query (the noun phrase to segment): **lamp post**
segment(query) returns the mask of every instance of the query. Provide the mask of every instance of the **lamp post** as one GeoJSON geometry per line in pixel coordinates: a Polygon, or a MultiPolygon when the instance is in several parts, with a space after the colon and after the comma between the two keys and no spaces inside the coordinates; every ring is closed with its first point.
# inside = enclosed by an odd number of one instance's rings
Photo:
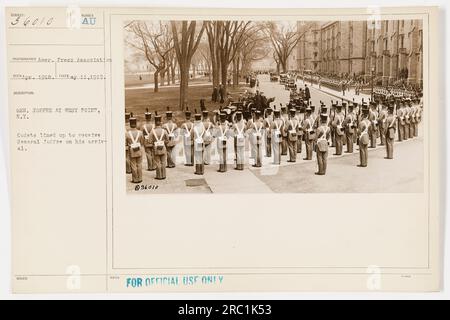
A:
{"type": "Polygon", "coordinates": [[[374,94],[374,79],[375,67],[372,66],[371,71],[371,101],[373,101],[374,97],[373,98],[374,94]]]}

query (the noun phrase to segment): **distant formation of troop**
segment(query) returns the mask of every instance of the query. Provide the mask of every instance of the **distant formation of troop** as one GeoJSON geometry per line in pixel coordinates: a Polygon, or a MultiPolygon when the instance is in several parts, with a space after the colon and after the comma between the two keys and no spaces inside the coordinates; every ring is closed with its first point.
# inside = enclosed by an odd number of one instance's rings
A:
{"type": "Polygon", "coordinates": [[[346,145],[346,153],[354,153],[354,144],[359,147],[359,167],[366,167],[368,163],[368,149],[382,144],[386,149],[386,159],[394,159],[394,140],[402,141],[418,136],[418,126],[422,118],[423,107],[420,97],[393,97],[361,103],[332,101],[328,107],[322,102],[318,108],[311,104],[309,97],[305,99],[296,99],[288,104],[273,108],[269,107],[263,110],[251,109],[250,117],[244,117],[242,109],[238,108],[230,114],[221,111],[211,112],[204,110],[193,115],[189,110],[185,112],[183,121],[176,123],[171,110],[165,113],[164,122],[161,115],[145,112],[143,122],[138,124],[137,118],[132,114],[125,112],[126,173],[131,173],[133,184],[142,182],[143,163],[147,164],[147,170],[155,172],[155,179],[165,179],[167,174],[166,170],[177,166],[176,156],[182,152],[185,166],[193,166],[195,175],[204,175],[205,165],[212,165],[211,156],[213,150],[218,153],[218,172],[226,172],[228,168],[228,154],[234,152],[234,169],[243,171],[246,160],[245,152],[247,147],[252,166],[257,168],[263,166],[263,157],[272,158],[271,165],[279,165],[282,161],[282,156],[286,156],[288,162],[296,162],[299,155],[305,147],[305,161],[312,160],[315,151],[318,165],[317,175],[326,175],[329,148],[335,148],[335,155],[342,155],[346,145]]]}

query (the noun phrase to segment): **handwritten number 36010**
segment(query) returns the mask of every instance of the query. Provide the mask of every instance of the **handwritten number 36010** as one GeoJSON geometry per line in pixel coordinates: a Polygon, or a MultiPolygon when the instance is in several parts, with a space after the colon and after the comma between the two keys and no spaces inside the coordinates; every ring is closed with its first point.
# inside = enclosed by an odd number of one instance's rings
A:
{"type": "Polygon", "coordinates": [[[52,17],[33,17],[17,16],[11,23],[12,26],[23,25],[24,27],[31,26],[50,26],[53,22],[54,18],[52,17]]]}

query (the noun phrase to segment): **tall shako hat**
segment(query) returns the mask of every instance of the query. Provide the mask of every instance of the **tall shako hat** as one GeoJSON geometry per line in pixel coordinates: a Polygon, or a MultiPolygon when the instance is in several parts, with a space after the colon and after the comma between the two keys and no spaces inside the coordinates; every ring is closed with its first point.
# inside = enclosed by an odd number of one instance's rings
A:
{"type": "Polygon", "coordinates": [[[194,116],[196,121],[200,121],[202,118],[201,114],[197,114],[199,113],[195,114],[195,116],[194,116]]]}
{"type": "Polygon", "coordinates": [[[129,119],[130,127],[135,128],[137,124],[137,119],[131,115],[129,119]]]}
{"type": "Polygon", "coordinates": [[[322,114],[324,113],[320,114],[320,118],[321,122],[326,122],[328,117],[328,115],[326,114],[322,114]]]}
{"type": "Polygon", "coordinates": [[[145,115],[145,119],[146,121],[150,121],[152,116],[152,114],[150,113],[148,108],[146,108],[146,111],[144,115],[145,115]]]}
{"type": "Polygon", "coordinates": [[[128,122],[131,116],[132,115],[128,112],[125,112],[125,121],[128,122]]]}
{"type": "Polygon", "coordinates": [[[167,106],[166,117],[168,119],[172,119],[172,114],[173,116],[172,110],[171,112],[169,106],[167,106]]]}
{"type": "Polygon", "coordinates": [[[155,118],[155,124],[157,125],[161,124],[161,119],[162,119],[161,115],[155,115],[154,120],[155,118]]]}

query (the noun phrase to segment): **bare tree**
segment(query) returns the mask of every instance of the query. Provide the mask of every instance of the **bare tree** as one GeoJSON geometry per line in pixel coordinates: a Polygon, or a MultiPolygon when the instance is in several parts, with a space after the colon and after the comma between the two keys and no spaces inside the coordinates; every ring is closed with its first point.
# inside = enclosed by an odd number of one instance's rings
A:
{"type": "Polygon", "coordinates": [[[129,45],[144,53],[145,58],[154,69],[154,92],[159,92],[159,76],[161,73],[163,78],[168,64],[170,53],[174,47],[173,41],[168,24],[164,22],[155,23],[139,21],[132,21],[125,26],[125,29],[134,34],[134,39],[126,41],[129,45]]]}
{"type": "Polygon", "coordinates": [[[180,107],[183,111],[187,107],[188,101],[188,93],[189,71],[192,57],[197,49],[205,29],[205,25],[204,23],[197,29],[197,21],[180,21],[182,22],[171,21],[172,32],[174,41],[174,46],[180,73],[180,107]]]}
{"type": "Polygon", "coordinates": [[[300,40],[303,33],[299,33],[295,25],[293,24],[285,24],[273,22],[267,22],[266,25],[265,31],[271,42],[272,46],[274,50],[274,58],[276,55],[276,61],[278,66],[277,69],[281,68],[283,72],[288,71],[288,60],[289,56],[297,45],[300,40]]]}

